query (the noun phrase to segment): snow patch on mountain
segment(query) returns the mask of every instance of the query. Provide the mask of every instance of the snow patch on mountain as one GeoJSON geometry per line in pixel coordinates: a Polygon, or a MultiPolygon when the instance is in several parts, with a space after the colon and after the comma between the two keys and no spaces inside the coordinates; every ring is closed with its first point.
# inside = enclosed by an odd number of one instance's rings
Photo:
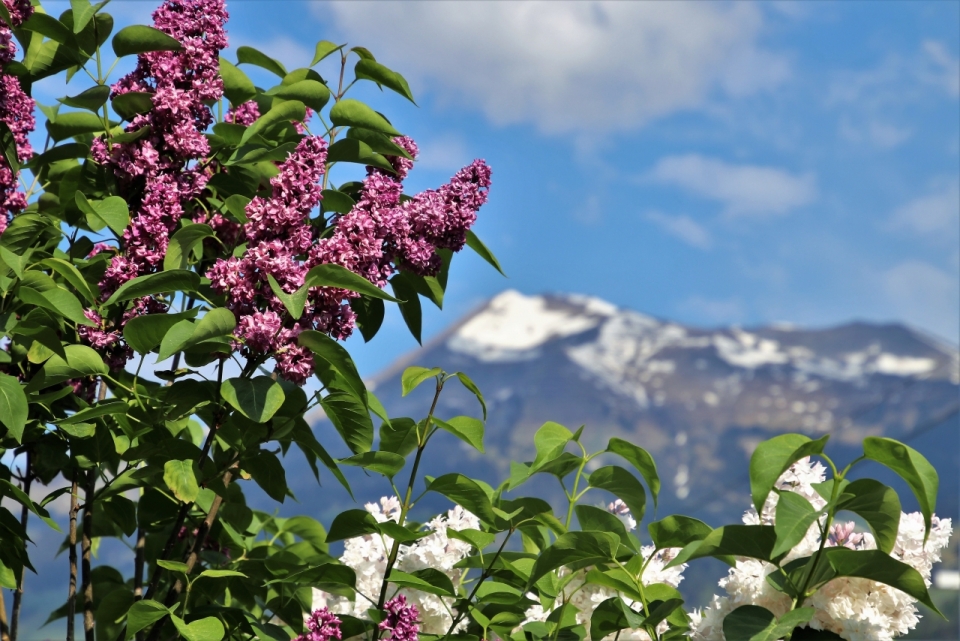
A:
{"type": "Polygon", "coordinates": [[[447,341],[447,347],[451,350],[472,356],[483,362],[507,362],[532,359],[537,356],[536,348],[551,340],[577,334],[594,328],[604,319],[616,313],[616,307],[601,300],[580,296],[567,298],[572,305],[559,306],[542,296],[526,296],[513,290],[508,290],[493,298],[487,306],[461,326],[447,341]]]}

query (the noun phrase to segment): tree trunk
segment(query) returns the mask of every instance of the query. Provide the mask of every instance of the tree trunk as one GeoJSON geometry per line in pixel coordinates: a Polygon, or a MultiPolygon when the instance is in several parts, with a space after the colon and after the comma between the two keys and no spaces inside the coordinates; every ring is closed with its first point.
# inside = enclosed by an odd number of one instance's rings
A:
{"type": "Polygon", "coordinates": [[[83,614],[85,641],[95,641],[94,632],[93,589],[91,575],[91,554],[93,523],[93,505],[95,489],[96,471],[94,469],[87,472],[85,483],[84,509],[82,543],[81,547],[82,555],[81,566],[83,586],[83,614]]]}
{"type": "Polygon", "coordinates": [[[75,470],[73,474],[71,490],[71,502],[69,516],[68,545],[69,553],[69,564],[70,568],[67,605],[67,630],[66,641],[74,641],[75,634],[76,595],[77,591],[77,519],[79,508],[78,494],[79,490],[77,479],[79,472],[75,470]]]}
{"type": "MultiPolygon", "coordinates": [[[[22,604],[26,571],[21,574],[19,585],[14,592],[9,630],[9,636],[11,641],[16,641],[18,634],[19,621],[22,604]]],[[[30,450],[28,449],[26,453],[26,462],[22,489],[25,495],[29,496],[33,478],[32,471],[30,450]]],[[[22,506],[20,523],[23,530],[26,532],[30,510],[25,504],[22,506]]]]}

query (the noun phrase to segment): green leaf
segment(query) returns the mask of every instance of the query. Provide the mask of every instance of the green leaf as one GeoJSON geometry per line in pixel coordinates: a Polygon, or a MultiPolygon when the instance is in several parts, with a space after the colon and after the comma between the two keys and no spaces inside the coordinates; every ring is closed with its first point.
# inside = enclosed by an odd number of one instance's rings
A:
{"type": "Polygon", "coordinates": [[[71,293],[59,287],[40,292],[30,287],[22,286],[19,290],[21,301],[47,309],[70,320],[79,325],[94,326],[96,325],[83,314],[83,307],[79,300],[71,293]]]}
{"type": "Polygon", "coordinates": [[[404,302],[398,303],[402,316],[409,330],[418,343],[422,343],[422,310],[420,301],[416,290],[403,273],[399,273],[389,281],[395,294],[404,302]]]}
{"type": "Polygon", "coordinates": [[[445,421],[434,417],[433,422],[443,429],[470,445],[482,453],[484,452],[483,437],[484,439],[484,425],[482,421],[471,417],[463,416],[458,416],[445,421]]]}
{"type": "Polygon", "coordinates": [[[779,478],[792,464],[801,459],[814,454],[820,454],[829,437],[828,434],[814,441],[800,434],[784,434],[760,443],[755,450],[750,461],[750,474],[751,490],[754,506],[758,512],[762,512],[765,501],[779,478]]]}
{"type": "Polygon", "coordinates": [[[228,197],[224,202],[225,205],[229,213],[233,215],[237,222],[244,224],[248,222],[248,219],[246,215],[245,208],[251,201],[251,199],[241,195],[237,194],[228,197]]]}
{"type": "Polygon", "coordinates": [[[288,100],[297,100],[316,111],[321,111],[331,97],[330,90],[322,83],[315,80],[306,79],[286,85],[281,85],[267,92],[266,95],[274,96],[288,100]]]}
{"type": "Polygon", "coordinates": [[[224,87],[224,94],[234,106],[238,106],[254,98],[257,94],[257,89],[253,83],[244,72],[227,60],[221,57],[220,60],[220,72],[224,87]]]}
{"type": "Polygon", "coordinates": [[[152,110],[154,106],[152,98],[152,94],[144,92],[129,92],[119,95],[114,98],[111,103],[113,110],[125,120],[132,121],[137,115],[146,113],[152,110]]]}
{"type": "Polygon", "coordinates": [[[245,130],[241,139],[241,144],[245,144],[258,134],[279,123],[299,122],[304,120],[306,114],[304,103],[296,100],[290,100],[275,105],[266,113],[259,118],[245,130]]]}
{"type": "Polygon", "coordinates": [[[728,613],[723,622],[723,633],[726,641],[776,641],[779,637],[772,636],[777,626],[777,620],[774,614],[765,608],[753,605],[743,605],[728,613]]]}
{"type": "Polygon", "coordinates": [[[327,163],[345,162],[372,166],[391,173],[395,173],[395,169],[385,157],[375,152],[366,142],[349,138],[344,138],[337,141],[328,148],[327,163]]]}
{"type": "Polygon", "coordinates": [[[777,536],[777,543],[771,553],[772,558],[777,558],[787,553],[802,541],[810,527],[816,521],[820,514],[805,498],[794,492],[788,491],[781,491],[776,508],[775,529],[777,536]]]}
{"type": "Polygon", "coordinates": [[[574,531],[563,534],[551,545],[542,551],[535,561],[527,583],[528,587],[533,585],[542,577],[548,573],[562,566],[577,563],[612,561],[615,557],[616,551],[619,545],[619,539],[615,534],[606,532],[592,532],[574,531]]]}
{"type": "Polygon", "coordinates": [[[493,543],[496,539],[496,535],[479,530],[473,529],[453,530],[452,528],[447,530],[447,537],[463,541],[469,543],[479,551],[483,550],[493,543]]]}
{"type": "Polygon", "coordinates": [[[85,134],[96,134],[104,131],[103,121],[97,115],[87,112],[69,112],[58,115],[56,122],[46,120],[46,127],[52,139],[56,142],[72,137],[85,134]]]}
{"type": "Polygon", "coordinates": [[[648,524],[648,530],[657,549],[674,548],[682,548],[693,542],[702,540],[712,532],[712,528],[705,523],[697,519],[681,515],[671,515],[661,520],[648,524]]]}
{"type": "Polygon", "coordinates": [[[430,568],[410,574],[393,569],[389,576],[389,582],[399,587],[412,589],[440,596],[453,597],[456,593],[450,580],[447,576],[438,570],[430,568]]]}
{"type": "Polygon", "coordinates": [[[354,127],[347,130],[346,139],[359,141],[364,143],[374,152],[389,156],[397,156],[410,159],[414,158],[404,149],[394,142],[392,138],[388,135],[367,129],[354,127]]]}
{"type": "Polygon", "coordinates": [[[36,10],[19,28],[25,31],[36,32],[50,39],[59,44],[67,45],[74,49],[76,48],[76,39],[72,31],[61,22],[52,16],[36,10]]]}
{"type": "Polygon", "coordinates": [[[224,628],[220,620],[212,616],[193,621],[187,625],[181,618],[171,614],[171,619],[181,636],[188,641],[222,641],[225,634],[224,628]]]}
{"type": "Polygon", "coordinates": [[[483,420],[486,421],[487,417],[487,408],[482,394],[477,385],[465,374],[461,372],[457,372],[454,374],[464,387],[469,391],[474,394],[481,406],[483,415],[483,420]]]}
{"type": "Polygon", "coordinates": [[[400,302],[364,278],[337,264],[323,264],[310,269],[305,278],[304,285],[311,287],[333,287],[355,292],[368,296],[392,302],[400,302]]]}
{"type": "Polygon", "coordinates": [[[531,471],[536,471],[545,464],[560,456],[567,444],[573,437],[572,432],[564,426],[554,422],[546,422],[535,432],[534,443],[537,454],[531,467],[531,471]]]}
{"type": "Polygon", "coordinates": [[[472,230],[468,230],[466,237],[466,245],[472,249],[477,254],[496,269],[502,275],[506,277],[505,273],[494,255],[472,230]]]}
{"type": "Polygon", "coordinates": [[[251,379],[233,378],[223,382],[221,386],[221,395],[229,404],[246,417],[258,423],[265,423],[271,419],[283,403],[285,396],[282,388],[278,382],[267,376],[261,376],[251,379]]]}
{"type": "Polygon", "coordinates": [[[844,547],[833,547],[824,550],[830,565],[839,576],[858,577],[876,581],[900,590],[913,597],[938,614],[942,615],[930,597],[923,576],[915,569],[880,550],[851,550],[844,547]]]}
{"type": "Polygon", "coordinates": [[[923,514],[926,528],[924,542],[929,534],[932,516],[935,511],[939,480],[936,470],[922,454],[906,445],[892,439],[880,437],[869,437],[864,440],[864,453],[867,459],[875,461],[891,469],[905,481],[916,497],[923,514]]]}
{"type": "Polygon", "coordinates": [[[95,231],[108,227],[120,237],[130,222],[128,205],[122,197],[112,196],[100,201],[89,201],[79,189],[75,193],[75,201],[81,212],[85,214],[89,227],[95,231]]]}
{"type": "Polygon", "coordinates": [[[350,196],[340,191],[325,188],[322,192],[322,203],[325,210],[341,214],[347,214],[352,210],[356,203],[350,196]]]}
{"type": "Polygon", "coordinates": [[[256,483],[274,500],[283,503],[287,493],[287,485],[284,467],[275,454],[267,451],[260,451],[254,457],[244,460],[242,464],[243,469],[249,472],[256,483]]]}
{"type": "Polygon", "coordinates": [[[892,488],[872,479],[859,479],[844,487],[841,494],[845,497],[840,500],[837,509],[853,512],[866,520],[872,531],[876,540],[878,549],[888,554],[892,552],[896,541],[901,515],[901,504],[897,494],[892,488]]]}
{"type": "Polygon", "coordinates": [[[177,322],[171,327],[166,330],[159,344],[160,348],[158,354],[157,362],[161,362],[169,358],[184,348],[194,334],[195,326],[192,320],[185,319],[177,322]]]}
{"type": "Polygon", "coordinates": [[[82,439],[93,437],[96,433],[96,425],[92,423],[71,423],[60,425],[59,428],[70,436],[75,438],[82,439]]]}
{"type": "Polygon", "coordinates": [[[333,520],[326,538],[328,543],[380,532],[379,525],[374,517],[366,510],[352,509],[340,513],[333,520]]]}
{"type": "Polygon", "coordinates": [[[381,450],[393,452],[401,456],[406,456],[415,450],[418,445],[418,424],[410,418],[402,417],[393,419],[390,423],[383,423],[380,428],[380,445],[381,450]]]}
{"type": "Polygon", "coordinates": [[[109,370],[95,350],[89,347],[81,345],[68,345],[64,347],[66,360],[56,354],[46,361],[40,373],[35,376],[26,387],[25,392],[31,392],[71,379],[108,374],[109,370]]]}
{"type": "MultiPolygon", "coordinates": [[[[85,144],[73,142],[53,147],[41,154],[34,156],[26,166],[40,168],[61,160],[79,158],[86,158],[89,153],[89,146],[85,144]]],[[[2,135],[4,125],[0,124],[0,146],[2,146],[3,134],[2,135]]]]}
{"type": "Polygon", "coordinates": [[[474,514],[482,521],[492,525],[496,519],[490,498],[479,484],[466,476],[455,473],[441,476],[430,482],[427,491],[436,492],[445,496],[456,504],[460,505],[474,514]]]}
{"type": "Polygon", "coordinates": [[[20,383],[15,377],[5,374],[0,374],[0,420],[7,429],[9,434],[15,438],[20,443],[28,415],[28,401],[20,383]]]}
{"type": "Polygon", "coordinates": [[[163,618],[169,614],[169,609],[159,602],[152,600],[142,600],[134,603],[131,607],[127,614],[127,619],[126,638],[128,639],[134,636],[138,632],[163,618]]]}
{"type": "Polygon", "coordinates": [[[164,271],[175,270],[185,270],[189,265],[189,258],[191,254],[197,247],[201,246],[204,239],[215,235],[212,230],[207,224],[190,224],[177,231],[170,240],[163,263],[164,271]]]}
{"type": "Polygon", "coordinates": [[[15,139],[9,127],[6,123],[0,122],[0,145],[8,165],[14,173],[19,172],[20,168],[19,158],[15,139]]]}
{"type": "Polygon", "coordinates": [[[407,82],[400,74],[371,59],[362,59],[355,65],[355,76],[359,79],[366,79],[371,80],[392,90],[416,104],[407,82]]]}
{"type": "Polygon", "coordinates": [[[385,308],[383,300],[360,296],[362,297],[350,299],[349,304],[357,316],[356,323],[360,330],[365,342],[369,342],[377,333],[382,325],[385,315],[385,308]]]}
{"type": "Polygon", "coordinates": [[[127,403],[121,399],[107,399],[77,412],[66,418],[55,421],[61,426],[67,424],[78,423],[88,421],[94,418],[109,415],[125,415],[129,411],[129,407],[127,403]]]}
{"type": "Polygon", "coordinates": [[[275,148],[267,148],[261,147],[255,144],[250,144],[238,149],[226,164],[227,166],[240,165],[250,165],[262,162],[281,162],[286,160],[291,152],[296,149],[296,143],[292,142],[287,142],[275,148]]]}
{"type": "Polygon", "coordinates": [[[163,479],[167,486],[177,499],[185,503],[192,503],[196,500],[199,493],[199,486],[193,468],[193,460],[169,460],[164,465],[163,479]]]}
{"type": "Polygon", "coordinates": [[[344,45],[336,45],[332,42],[323,40],[316,43],[315,55],[310,65],[312,67],[336,51],[342,49],[344,45]]]}
{"type": "Polygon", "coordinates": [[[247,46],[242,46],[237,49],[238,64],[251,64],[260,67],[277,75],[281,78],[285,77],[287,72],[283,64],[254,48],[247,46]]]}
{"type": "Polygon", "coordinates": [[[293,319],[298,320],[302,315],[305,308],[307,296],[309,292],[309,287],[305,285],[291,294],[284,291],[281,286],[272,275],[268,274],[267,276],[269,284],[275,296],[279,299],[293,319]]]}
{"type": "Polygon", "coordinates": [[[90,285],[84,278],[75,266],[60,258],[49,258],[41,260],[40,264],[51,269],[61,276],[68,282],[89,302],[94,302],[97,297],[90,285]]]}
{"type": "Polygon", "coordinates": [[[207,569],[200,573],[200,575],[196,578],[227,578],[232,577],[249,578],[247,575],[241,572],[233,570],[215,569],[207,569]]]}
{"type": "Polygon", "coordinates": [[[334,391],[321,399],[321,406],[328,417],[351,451],[357,455],[368,451],[372,448],[374,428],[367,408],[356,396],[348,392],[334,391]]]}
{"type": "Polygon", "coordinates": [[[440,368],[428,368],[417,366],[412,366],[405,369],[401,376],[402,396],[406,396],[422,383],[443,373],[440,368]]]}
{"type": "Polygon", "coordinates": [[[627,441],[616,437],[609,440],[607,451],[619,455],[632,465],[642,476],[647,483],[653,499],[654,507],[656,507],[661,484],[654,459],[647,451],[627,441]]]}
{"type": "Polygon", "coordinates": [[[112,47],[116,56],[121,57],[128,55],[140,54],[155,51],[175,51],[180,49],[180,44],[176,39],[153,27],[142,25],[132,25],[119,30],[112,40],[112,47]]]}
{"type": "Polygon", "coordinates": [[[600,603],[594,610],[590,618],[590,637],[597,640],[616,635],[622,630],[640,628],[643,624],[643,618],[626,605],[620,596],[614,596],[600,603]]]}
{"type": "Polygon", "coordinates": [[[757,525],[728,525],[716,529],[700,541],[695,541],[687,545],[667,567],[672,567],[697,558],[707,557],[742,556],[772,562],[772,552],[777,540],[776,532],[773,526],[757,525]]]}
{"type": "Polygon", "coordinates": [[[642,520],[645,510],[646,496],[643,486],[636,477],[625,469],[618,466],[604,466],[590,473],[589,480],[590,486],[609,491],[624,501],[637,521],[642,520]]]}
{"type": "Polygon", "coordinates": [[[575,510],[581,531],[589,531],[610,532],[618,536],[622,545],[635,552],[639,551],[636,545],[631,539],[625,525],[620,518],[606,510],[589,505],[576,505],[575,510]]]}
{"type": "Polygon", "coordinates": [[[322,361],[343,379],[348,388],[346,391],[351,393],[366,407],[367,396],[365,386],[348,352],[337,342],[325,334],[312,330],[308,330],[300,333],[298,337],[298,344],[312,350],[316,358],[322,361]]]}
{"type": "Polygon", "coordinates": [[[97,113],[98,109],[105,104],[111,91],[110,87],[106,85],[97,85],[82,92],[76,96],[60,98],[57,100],[67,106],[84,109],[97,113]]]}
{"type": "Polygon", "coordinates": [[[184,270],[170,270],[141,276],[125,283],[105,302],[104,307],[120,302],[157,294],[177,292],[195,292],[200,285],[200,276],[195,272],[184,270]]]}
{"type": "Polygon", "coordinates": [[[405,463],[405,459],[401,456],[393,452],[387,451],[368,451],[343,459],[339,461],[341,465],[348,465],[361,467],[383,475],[388,478],[393,478],[403,467],[405,463]]]}
{"type": "Polygon", "coordinates": [[[151,125],[146,125],[135,131],[122,133],[112,137],[112,141],[114,144],[129,143],[140,139],[147,135],[152,129],[151,125]]]}
{"type": "Polygon", "coordinates": [[[332,107],[329,114],[332,124],[338,126],[361,127],[393,136],[402,135],[385,118],[363,103],[353,99],[342,99],[332,107]]]}

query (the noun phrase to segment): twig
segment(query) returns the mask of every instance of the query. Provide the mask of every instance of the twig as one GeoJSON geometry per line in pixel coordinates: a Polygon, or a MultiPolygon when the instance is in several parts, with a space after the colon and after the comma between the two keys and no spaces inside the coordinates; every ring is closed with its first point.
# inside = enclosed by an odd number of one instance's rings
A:
{"type": "MultiPolygon", "coordinates": [[[[22,571],[19,584],[13,596],[9,635],[11,641],[16,641],[18,633],[19,621],[24,590],[24,584],[26,573],[22,571]]],[[[32,463],[31,450],[27,448],[25,469],[23,475],[23,481],[22,490],[28,497],[32,483],[33,476],[31,467],[32,463]]],[[[26,532],[30,510],[25,503],[22,507],[20,523],[23,531],[26,532]]]]}
{"type": "Polygon", "coordinates": [[[69,560],[70,570],[67,605],[67,630],[66,641],[74,641],[75,627],[77,581],[77,517],[79,510],[78,483],[77,479],[78,471],[75,470],[72,475],[71,498],[71,503],[69,515],[69,529],[68,533],[69,549],[69,560]]]}

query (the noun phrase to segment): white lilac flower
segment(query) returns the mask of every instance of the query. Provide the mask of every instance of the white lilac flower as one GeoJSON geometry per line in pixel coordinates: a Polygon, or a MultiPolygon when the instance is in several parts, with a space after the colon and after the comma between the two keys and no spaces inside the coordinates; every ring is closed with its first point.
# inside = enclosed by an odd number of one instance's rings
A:
{"type": "MultiPolygon", "coordinates": [[[[356,576],[356,600],[329,594],[317,589],[313,589],[313,609],[328,607],[331,612],[363,618],[370,607],[376,607],[393,539],[376,535],[365,535],[346,540],[340,562],[355,570],[356,576]]],[[[461,578],[461,570],[453,567],[456,563],[470,554],[470,544],[447,537],[448,530],[478,529],[480,524],[477,517],[457,505],[445,515],[438,516],[425,525],[431,533],[410,546],[401,546],[395,568],[408,573],[423,569],[430,568],[443,572],[456,587],[461,578]]],[[[441,597],[410,589],[397,590],[392,585],[387,596],[404,595],[407,603],[416,607],[420,617],[420,632],[431,634],[445,634],[453,622],[452,609],[454,598],[441,597]]],[[[394,497],[383,497],[379,503],[369,503],[364,506],[379,523],[389,520],[399,521],[401,503],[394,497]]],[[[467,622],[463,620],[456,630],[464,628],[467,622]]]]}
{"type": "MultiPolygon", "coordinates": [[[[916,600],[901,591],[868,579],[841,577],[826,584],[803,604],[816,609],[810,627],[835,633],[848,641],[888,641],[913,629],[919,621],[916,600]]],[[[765,607],[779,617],[790,608],[790,599],[773,588],[765,578],[776,567],[760,560],[741,558],[719,583],[727,594],[715,597],[709,607],[691,613],[692,627],[691,639],[695,641],[723,641],[722,625],[724,617],[739,606],[749,604],[765,607]]],[[[952,529],[950,520],[934,517],[928,541],[924,544],[924,520],[920,513],[902,514],[892,556],[916,569],[929,585],[932,565],[940,560],[940,551],[948,544],[952,529]]],[[[777,489],[797,492],[819,510],[826,503],[811,486],[824,480],[824,467],[804,458],[795,464],[778,480],[777,489]]],[[[842,545],[855,549],[877,549],[871,533],[854,533],[854,523],[840,523],[831,528],[826,546],[842,545]]],[[[811,555],[819,546],[821,521],[813,524],[805,537],[786,558],[800,558],[811,555]]],[[[743,519],[746,524],[773,525],[778,494],[772,492],[759,516],[752,508],[746,512],[743,519]]]]}
{"type": "MultiPolygon", "coordinates": [[[[586,576],[591,568],[585,568],[577,572],[564,587],[555,605],[565,601],[577,609],[576,619],[579,623],[589,627],[594,610],[603,602],[612,597],[617,596],[618,592],[609,587],[586,583],[586,576]]],[[[645,546],[640,549],[642,558],[649,561],[644,569],[641,579],[645,586],[661,583],[677,588],[683,579],[682,572],[688,566],[684,564],[670,568],[665,567],[676,555],[679,550],[674,548],[657,551],[654,546],[645,546]]],[[[630,531],[636,528],[636,522],[626,505],[619,499],[607,506],[608,510],[619,517],[630,531]]],[[[524,623],[535,621],[544,622],[555,608],[545,608],[541,602],[526,610],[524,623]]],[[[618,637],[621,641],[651,641],[649,636],[644,630],[623,630],[618,637]]],[[[667,631],[668,625],[665,620],[658,627],[658,632],[662,634],[667,631]]],[[[635,609],[639,604],[625,597],[624,602],[635,609]]],[[[565,568],[561,568],[558,573],[561,578],[569,575],[565,568]]],[[[536,601],[536,595],[531,593],[526,596],[536,601]]],[[[614,635],[610,635],[607,639],[612,639],[614,635]]]]}

